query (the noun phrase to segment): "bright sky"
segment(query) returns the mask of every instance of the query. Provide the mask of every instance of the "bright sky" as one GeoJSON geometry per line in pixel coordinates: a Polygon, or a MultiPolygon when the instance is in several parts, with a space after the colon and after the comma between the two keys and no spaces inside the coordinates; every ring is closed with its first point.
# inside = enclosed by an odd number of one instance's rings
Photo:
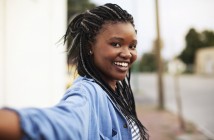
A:
{"type": "MultiPolygon", "coordinates": [[[[162,54],[165,59],[171,59],[176,55],[180,53],[185,46],[185,36],[191,27],[195,28],[199,32],[206,29],[214,31],[214,0],[159,0],[160,29],[161,37],[163,41],[163,47],[162,54]]],[[[154,41],[156,37],[156,32],[155,9],[155,0],[90,0],[98,5],[101,5],[107,3],[115,3],[119,5],[133,15],[138,33],[138,44],[137,48],[139,56],[146,52],[151,50],[154,41]]]]}

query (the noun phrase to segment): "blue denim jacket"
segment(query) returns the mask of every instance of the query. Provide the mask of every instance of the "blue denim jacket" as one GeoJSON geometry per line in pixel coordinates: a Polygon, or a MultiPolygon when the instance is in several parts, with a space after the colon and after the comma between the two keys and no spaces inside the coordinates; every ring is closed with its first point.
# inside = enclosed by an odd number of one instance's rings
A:
{"type": "Polygon", "coordinates": [[[105,91],[96,83],[91,79],[84,77],[80,77],[76,79],[71,88],[69,88],[64,96],[60,102],[56,106],[49,108],[45,108],[41,109],[37,108],[29,108],[17,110],[16,111],[19,115],[22,129],[25,135],[24,135],[23,139],[32,139],[63,140],[97,140],[101,139],[106,140],[131,140],[131,131],[127,124],[127,122],[125,118],[119,110],[115,106],[105,91]]]}

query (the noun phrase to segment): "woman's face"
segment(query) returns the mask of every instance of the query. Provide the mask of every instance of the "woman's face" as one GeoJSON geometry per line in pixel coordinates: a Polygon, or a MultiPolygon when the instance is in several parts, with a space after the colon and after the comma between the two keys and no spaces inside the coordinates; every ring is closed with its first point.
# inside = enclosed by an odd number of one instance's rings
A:
{"type": "Polygon", "coordinates": [[[119,80],[123,80],[125,77],[129,69],[137,57],[136,46],[137,42],[136,33],[134,27],[129,23],[124,23],[120,22],[114,23],[109,22],[109,23],[104,24],[99,32],[95,38],[95,43],[93,44],[91,49],[93,54],[92,55],[94,63],[97,68],[100,72],[101,73],[101,77],[114,89],[115,89],[116,81],[119,80]]]}

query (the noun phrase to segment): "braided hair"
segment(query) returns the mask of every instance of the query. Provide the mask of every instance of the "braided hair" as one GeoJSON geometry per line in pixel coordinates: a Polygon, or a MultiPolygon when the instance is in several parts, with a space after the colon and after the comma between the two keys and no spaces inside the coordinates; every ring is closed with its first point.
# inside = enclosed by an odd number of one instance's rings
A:
{"type": "Polygon", "coordinates": [[[101,86],[107,93],[114,103],[128,120],[135,123],[138,127],[140,131],[141,139],[146,140],[148,139],[148,135],[145,128],[138,119],[136,114],[135,103],[130,83],[130,69],[124,80],[117,82],[117,86],[116,90],[117,94],[115,92],[108,83],[103,80],[99,73],[100,73],[96,68],[96,66],[94,66],[92,57],[90,57],[90,46],[95,42],[95,38],[104,24],[108,22],[118,23],[116,22],[130,23],[134,26],[133,18],[127,11],[122,9],[119,5],[113,4],[108,3],[108,4],[103,5],[87,11],[78,15],[72,20],[68,26],[66,33],[64,37],[64,43],[69,39],[73,40],[70,46],[69,46],[67,51],[68,53],[69,63],[76,66],[78,74],[81,76],[86,76],[95,80],[95,82],[101,86]]]}

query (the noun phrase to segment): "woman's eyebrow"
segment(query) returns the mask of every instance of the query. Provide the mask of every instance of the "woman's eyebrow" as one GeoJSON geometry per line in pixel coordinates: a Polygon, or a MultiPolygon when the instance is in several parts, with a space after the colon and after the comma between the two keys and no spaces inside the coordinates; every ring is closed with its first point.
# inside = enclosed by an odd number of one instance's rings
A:
{"type": "MultiPolygon", "coordinates": [[[[125,39],[121,37],[113,37],[109,39],[111,41],[112,40],[125,41],[125,39]]],[[[134,43],[137,43],[137,39],[133,39],[134,40],[130,42],[134,43]]]]}
{"type": "Polygon", "coordinates": [[[120,37],[113,37],[108,40],[113,40],[124,41],[124,39],[120,37]]]}

